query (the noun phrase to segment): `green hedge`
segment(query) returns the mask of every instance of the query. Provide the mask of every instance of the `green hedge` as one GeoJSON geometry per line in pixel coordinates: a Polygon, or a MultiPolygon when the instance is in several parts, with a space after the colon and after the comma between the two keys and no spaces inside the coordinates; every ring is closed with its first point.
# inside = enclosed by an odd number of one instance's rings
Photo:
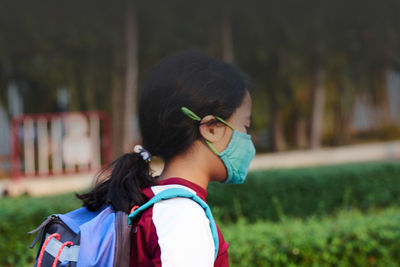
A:
{"type": "Polygon", "coordinates": [[[227,185],[215,183],[210,184],[208,191],[208,201],[216,217],[220,218],[225,222],[234,221],[241,215],[254,222],[259,219],[278,220],[282,215],[299,217],[304,218],[311,215],[329,215],[339,209],[348,208],[355,208],[365,211],[373,207],[384,207],[394,204],[400,204],[400,163],[392,162],[384,163],[371,163],[292,169],[259,171],[251,173],[243,185],[227,185]]]}
{"type": "MultiPolygon", "coordinates": [[[[315,214],[320,215],[328,214],[344,208],[354,207],[366,210],[371,207],[383,207],[393,204],[400,204],[400,163],[375,163],[341,166],[267,171],[251,173],[245,184],[240,186],[214,184],[209,187],[209,201],[217,221],[230,222],[243,215],[249,221],[255,221],[259,219],[283,219],[283,224],[290,224],[287,216],[295,216],[304,217],[315,214]]],[[[8,198],[0,199],[0,266],[27,266],[32,263],[37,249],[31,251],[28,247],[33,237],[25,234],[40,224],[51,213],[64,213],[80,206],[80,202],[71,194],[59,196],[35,198],[29,197],[8,198]]],[[[272,228],[279,232],[281,228],[277,224],[261,223],[249,225],[240,220],[237,224],[224,227],[224,233],[231,242],[232,263],[242,266],[252,266],[245,264],[241,265],[234,260],[240,253],[240,249],[247,250],[246,246],[258,249],[264,241],[257,240],[257,234],[263,240],[263,234],[270,236],[269,230],[260,230],[272,228]],[[256,235],[248,235],[244,232],[238,236],[235,232],[245,230],[253,231],[256,235]],[[247,245],[236,249],[235,245],[241,244],[241,237],[247,245]]],[[[304,230],[303,238],[307,239],[315,236],[315,242],[321,239],[319,235],[313,235],[304,230]]],[[[259,259],[258,256],[246,251],[251,259],[259,259]]],[[[355,220],[362,224],[362,215],[356,215],[355,220]]],[[[319,222],[316,218],[311,222],[316,228],[319,222]]],[[[278,235],[270,235],[279,243],[285,240],[278,241],[278,235]]],[[[311,239],[301,244],[313,243],[311,239]]],[[[298,223],[293,222],[290,227],[295,227],[298,223]]],[[[325,228],[328,223],[322,219],[325,228]]],[[[298,236],[302,229],[299,225],[298,236]]],[[[389,248],[392,241],[388,240],[389,248]]]]}
{"type": "MultiPolygon", "coordinates": [[[[226,240],[230,243],[229,251],[231,266],[400,266],[400,207],[390,207],[380,211],[373,210],[365,214],[354,210],[348,211],[340,211],[335,217],[331,216],[322,218],[312,217],[305,220],[284,217],[280,222],[261,221],[251,224],[240,218],[236,224],[219,224],[226,240]]],[[[52,206],[59,213],[80,205],[70,195],[52,198],[30,199],[31,198],[16,199],[13,206],[11,200],[1,201],[0,230],[0,266],[31,266],[37,249],[31,250],[28,247],[33,238],[25,233],[32,229],[46,217],[51,212],[47,209],[52,206]],[[29,202],[29,209],[20,210],[27,207],[29,202]],[[43,205],[47,203],[47,207],[43,205]]]]}
{"type": "Polygon", "coordinates": [[[221,228],[226,240],[230,243],[229,254],[231,266],[368,266],[400,266],[400,207],[391,207],[379,212],[375,211],[368,214],[362,214],[357,211],[342,211],[335,217],[327,217],[322,219],[310,218],[303,221],[299,219],[285,220],[279,223],[269,222],[258,222],[254,224],[249,224],[240,219],[238,223],[225,226],[221,224],[221,228]]]}

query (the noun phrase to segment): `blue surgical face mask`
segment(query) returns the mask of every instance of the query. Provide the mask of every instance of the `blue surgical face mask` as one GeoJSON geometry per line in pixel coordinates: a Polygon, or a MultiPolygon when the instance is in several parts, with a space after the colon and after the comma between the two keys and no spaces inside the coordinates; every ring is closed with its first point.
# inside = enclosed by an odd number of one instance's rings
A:
{"type": "MultiPolygon", "coordinates": [[[[208,140],[204,140],[210,148],[216,155],[220,157],[226,168],[227,172],[227,178],[223,183],[230,184],[241,184],[245,181],[248,171],[250,163],[255,155],[255,148],[250,135],[237,131],[228,123],[220,117],[215,116],[217,120],[221,122],[227,126],[232,129],[233,133],[230,141],[227,146],[225,150],[220,153],[219,154],[216,150],[208,140]]],[[[182,107],[182,112],[190,118],[197,121],[201,121],[201,118],[187,108],[182,107]]]]}

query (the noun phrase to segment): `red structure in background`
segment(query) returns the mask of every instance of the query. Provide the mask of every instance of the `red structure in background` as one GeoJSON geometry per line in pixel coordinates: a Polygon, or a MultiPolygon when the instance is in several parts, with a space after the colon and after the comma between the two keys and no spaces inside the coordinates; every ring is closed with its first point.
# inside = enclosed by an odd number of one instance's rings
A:
{"type": "MultiPolygon", "coordinates": [[[[107,113],[100,111],[91,111],[87,112],[70,112],[54,113],[26,114],[18,116],[12,119],[10,127],[11,155],[11,170],[12,178],[50,176],[57,174],[64,174],[79,173],[98,170],[103,165],[108,164],[111,160],[111,123],[110,118],[107,113]],[[92,157],[99,157],[99,164],[90,163],[83,167],[74,164],[72,167],[68,168],[65,157],[65,150],[74,151],[62,145],[66,138],[67,127],[72,127],[74,131],[74,124],[67,121],[72,117],[76,118],[82,117],[81,121],[87,120],[88,135],[84,137],[89,142],[92,140],[98,140],[99,147],[94,147],[92,141],[90,151],[98,151],[100,155],[92,153],[92,157]],[[58,137],[55,139],[53,134],[58,126],[58,137]],[[30,128],[31,135],[28,138],[26,128],[30,128]],[[55,148],[57,145],[60,149],[56,156],[55,148]],[[59,162],[56,170],[55,158],[57,158],[59,162]],[[97,124],[98,126],[98,131],[93,130],[97,124]],[[26,150],[29,142],[31,149],[26,150]],[[30,171],[28,172],[28,163],[30,163],[30,171]],[[38,161],[41,154],[42,162],[38,161]],[[29,151],[29,159],[26,152],[29,151]]],[[[80,125],[82,129],[82,122],[80,125]]]]}

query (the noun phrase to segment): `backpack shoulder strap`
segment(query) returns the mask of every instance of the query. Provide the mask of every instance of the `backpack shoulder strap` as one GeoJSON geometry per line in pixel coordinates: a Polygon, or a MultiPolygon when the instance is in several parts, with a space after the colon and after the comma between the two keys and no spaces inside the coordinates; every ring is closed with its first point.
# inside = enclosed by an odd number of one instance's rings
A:
{"type": "Polygon", "coordinates": [[[203,208],[208,219],[210,223],[210,228],[214,243],[215,251],[215,256],[214,261],[216,258],[218,253],[219,243],[218,234],[215,222],[210,208],[205,201],[204,201],[199,197],[195,194],[185,189],[181,188],[170,188],[164,190],[157,194],[152,198],[144,204],[131,213],[128,217],[129,222],[127,223],[130,225],[136,217],[143,213],[143,212],[156,203],[160,201],[178,197],[182,197],[191,199],[199,204],[203,208]]]}

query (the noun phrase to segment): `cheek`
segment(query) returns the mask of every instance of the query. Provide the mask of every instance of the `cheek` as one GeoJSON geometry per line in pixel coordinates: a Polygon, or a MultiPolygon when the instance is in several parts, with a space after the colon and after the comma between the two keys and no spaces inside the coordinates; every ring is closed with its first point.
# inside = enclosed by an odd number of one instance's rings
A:
{"type": "Polygon", "coordinates": [[[233,132],[231,130],[227,130],[225,135],[224,136],[224,137],[221,141],[222,148],[220,152],[223,152],[221,151],[225,150],[229,143],[232,137],[233,132]]]}
{"type": "Polygon", "coordinates": [[[237,131],[247,134],[247,130],[245,126],[242,126],[235,128],[237,131]]]}
{"type": "Polygon", "coordinates": [[[220,140],[218,143],[215,143],[215,147],[218,152],[220,153],[225,150],[229,143],[231,139],[233,132],[231,130],[227,130],[224,135],[220,140]]]}

